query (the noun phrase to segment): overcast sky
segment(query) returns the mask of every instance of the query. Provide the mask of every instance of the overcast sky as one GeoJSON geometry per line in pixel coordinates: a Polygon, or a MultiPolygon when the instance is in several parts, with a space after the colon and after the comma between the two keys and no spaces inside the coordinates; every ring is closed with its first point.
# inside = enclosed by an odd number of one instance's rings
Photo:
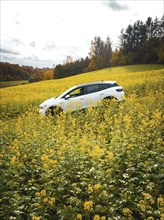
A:
{"type": "Polygon", "coordinates": [[[110,0],[90,1],[84,0],[82,1],[78,0],[70,1],[56,0],[52,1],[45,0],[40,1],[38,0],[34,1],[30,0],[26,1],[22,0],[17,1],[13,0],[1,0],[1,14],[1,28],[0,35],[1,39],[0,50],[1,61],[6,62],[37,67],[52,67],[54,63],[55,65],[63,62],[68,55],[75,59],[84,58],[89,54],[91,43],[95,36],[98,36],[105,41],[108,35],[112,42],[113,49],[117,47],[119,43],[119,37],[121,29],[126,29],[128,25],[133,23],[138,20],[145,22],[148,17],[152,17],[154,19],[156,17],[161,18],[164,12],[164,0],[110,0]]]}

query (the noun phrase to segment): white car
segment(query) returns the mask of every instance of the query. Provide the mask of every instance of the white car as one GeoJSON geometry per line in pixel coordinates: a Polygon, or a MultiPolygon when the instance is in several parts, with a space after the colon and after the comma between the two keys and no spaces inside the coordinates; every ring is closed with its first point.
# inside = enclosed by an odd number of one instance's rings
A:
{"type": "Polygon", "coordinates": [[[116,81],[97,81],[99,82],[94,82],[77,85],[73,87],[72,87],[60,95],[56,97],[47,100],[42,103],[39,107],[39,111],[42,115],[46,116],[48,114],[54,115],[60,113],[61,111],[70,112],[87,108],[91,106],[95,106],[98,105],[99,101],[107,99],[111,99],[114,98],[119,101],[122,101],[125,94],[122,87],[117,84],[116,81]]]}

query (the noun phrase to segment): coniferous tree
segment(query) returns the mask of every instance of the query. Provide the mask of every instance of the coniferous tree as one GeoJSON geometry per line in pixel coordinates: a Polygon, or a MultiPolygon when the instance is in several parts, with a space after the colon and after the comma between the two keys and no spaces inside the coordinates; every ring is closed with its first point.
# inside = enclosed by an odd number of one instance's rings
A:
{"type": "Polygon", "coordinates": [[[112,50],[110,38],[108,36],[105,42],[99,37],[95,37],[93,41],[91,41],[91,46],[89,56],[90,54],[90,62],[88,68],[89,71],[94,70],[101,69],[107,67],[109,67],[110,63],[110,61],[112,54],[112,50]]]}
{"type": "MultiPolygon", "coordinates": [[[[138,21],[133,24],[135,25],[129,25],[126,29],[121,31],[120,42],[120,46],[121,48],[119,56],[123,61],[123,57],[126,57],[125,61],[127,61],[128,62],[124,64],[150,63],[154,63],[161,62],[163,55],[161,48],[163,48],[164,34],[164,16],[163,16],[160,21],[157,17],[154,20],[150,17],[149,16],[145,23],[141,22],[143,21],[138,21]]],[[[115,60],[114,64],[115,63],[116,63],[116,58],[115,60]]],[[[121,63],[122,62],[117,62],[117,63],[121,63]]]]}

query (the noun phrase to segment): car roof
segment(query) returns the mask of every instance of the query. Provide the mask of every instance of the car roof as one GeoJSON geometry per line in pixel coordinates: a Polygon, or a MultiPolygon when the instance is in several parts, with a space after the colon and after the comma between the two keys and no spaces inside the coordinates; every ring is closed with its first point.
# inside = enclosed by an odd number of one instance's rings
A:
{"type": "Polygon", "coordinates": [[[113,84],[117,82],[115,81],[105,81],[101,80],[103,81],[90,82],[81,84],[74,86],[76,88],[77,87],[86,86],[98,84],[107,84],[105,83],[113,84]]]}
{"type": "Polygon", "coordinates": [[[101,80],[103,81],[90,82],[77,85],[74,86],[70,88],[60,95],[57,97],[59,98],[63,96],[72,90],[78,88],[90,85],[101,84],[109,83],[112,84],[116,83],[116,81],[105,81],[101,80]]]}

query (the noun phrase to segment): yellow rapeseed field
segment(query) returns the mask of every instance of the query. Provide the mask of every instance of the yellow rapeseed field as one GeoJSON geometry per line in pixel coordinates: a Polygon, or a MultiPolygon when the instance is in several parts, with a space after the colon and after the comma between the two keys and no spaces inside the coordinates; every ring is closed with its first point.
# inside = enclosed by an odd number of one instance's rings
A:
{"type": "Polygon", "coordinates": [[[1,127],[0,164],[0,219],[33,220],[109,220],[118,219],[125,220],[129,219],[164,220],[164,182],[163,175],[164,171],[163,122],[163,106],[164,69],[162,65],[141,65],[137,66],[110,68],[58,80],[45,81],[21,86],[1,89],[1,127]],[[97,81],[98,80],[115,80],[124,87],[126,95],[125,102],[119,104],[115,102],[102,104],[95,108],[89,108],[85,112],[63,113],[59,116],[43,118],[38,113],[38,105],[44,100],[57,95],[74,85],[85,82],[97,81]]]}

